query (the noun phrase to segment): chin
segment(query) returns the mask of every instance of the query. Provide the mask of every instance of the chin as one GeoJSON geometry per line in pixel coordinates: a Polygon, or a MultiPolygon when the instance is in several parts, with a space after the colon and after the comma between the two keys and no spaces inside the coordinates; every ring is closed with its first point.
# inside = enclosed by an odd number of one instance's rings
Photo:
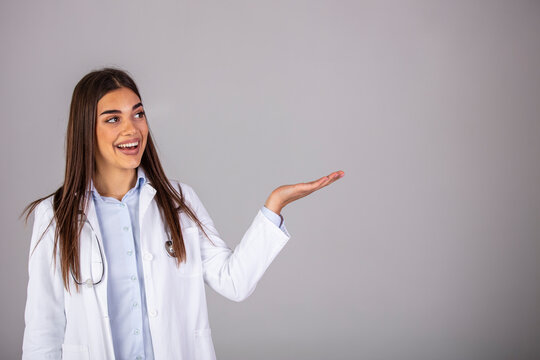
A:
{"type": "Polygon", "coordinates": [[[120,167],[126,169],[135,169],[140,165],[141,161],[137,161],[139,162],[134,162],[124,163],[120,164],[120,167]]]}

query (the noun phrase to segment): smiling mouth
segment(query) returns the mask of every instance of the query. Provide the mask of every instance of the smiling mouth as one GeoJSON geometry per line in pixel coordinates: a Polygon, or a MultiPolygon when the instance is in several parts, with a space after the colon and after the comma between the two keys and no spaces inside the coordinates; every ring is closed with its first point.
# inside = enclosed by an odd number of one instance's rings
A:
{"type": "Polygon", "coordinates": [[[120,144],[116,146],[117,148],[127,150],[131,150],[136,149],[139,145],[139,141],[135,141],[137,142],[126,143],[124,144],[120,144]]]}

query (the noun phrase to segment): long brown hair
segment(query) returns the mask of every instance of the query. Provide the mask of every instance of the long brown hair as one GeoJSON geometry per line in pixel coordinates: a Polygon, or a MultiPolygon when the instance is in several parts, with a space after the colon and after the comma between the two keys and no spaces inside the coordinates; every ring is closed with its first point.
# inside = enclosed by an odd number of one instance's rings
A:
{"type": "MultiPolygon", "coordinates": [[[[27,205],[23,211],[26,215],[26,221],[39,203],[53,195],[54,216],[49,226],[56,220],[53,252],[55,263],[57,250],[59,248],[62,276],[65,288],[69,291],[70,274],[80,282],[79,238],[84,223],[79,221],[81,210],[86,211],[89,199],[86,195],[90,188],[95,166],[97,102],[108,92],[123,87],[129,88],[142,100],[138,89],[132,78],[123,70],[112,68],[105,68],[88,73],[80,80],[74,89],[71,102],[66,140],[66,163],[64,183],[54,192],[27,205]]],[[[208,237],[196,215],[186,204],[180,187],[176,190],[167,179],[160,162],[152,137],[149,131],[146,146],[140,164],[144,170],[149,182],[156,190],[155,198],[162,217],[168,227],[176,256],[177,267],[186,260],[186,251],[181,230],[178,213],[183,211],[200,227],[204,234],[208,237]]],[[[79,290],[77,282],[74,287],[79,290]]]]}

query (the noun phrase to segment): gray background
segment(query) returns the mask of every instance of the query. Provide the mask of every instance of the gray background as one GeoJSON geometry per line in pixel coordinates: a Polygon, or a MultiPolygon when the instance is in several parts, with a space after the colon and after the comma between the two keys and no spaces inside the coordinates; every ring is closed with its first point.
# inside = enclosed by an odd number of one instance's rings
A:
{"type": "Polygon", "coordinates": [[[1,282],[4,286],[0,311],[0,346],[2,360],[19,358],[21,351],[30,231],[17,217],[25,204],[58,188],[64,173],[64,138],[71,92],[79,79],[89,71],[107,64],[126,68],[137,81],[167,175],[194,186],[228,245],[235,246],[272,190],[279,185],[313,180],[336,170],[345,170],[345,178],[285,208],[283,213],[292,238],[264,276],[253,295],[242,303],[231,302],[207,289],[215,350],[221,359],[540,359],[540,141],[540,3],[536,1],[262,1],[8,1],[0,3],[2,134],[1,138],[2,198],[1,282]]]}

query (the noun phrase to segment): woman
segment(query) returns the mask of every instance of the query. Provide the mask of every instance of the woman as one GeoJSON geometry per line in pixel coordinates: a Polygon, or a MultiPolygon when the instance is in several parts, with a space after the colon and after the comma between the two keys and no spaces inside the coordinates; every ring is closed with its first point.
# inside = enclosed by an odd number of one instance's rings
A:
{"type": "Polygon", "coordinates": [[[85,75],[74,88],[67,131],[65,180],[56,192],[27,205],[26,218],[36,210],[29,259],[29,277],[23,346],[23,359],[215,359],[207,313],[204,282],[230,300],[241,301],[250,295],[268,266],[290,238],[280,213],[284,206],[317,190],[345,175],[341,170],[312,182],[280,186],[271,193],[234,251],[223,242],[210,217],[193,189],[184,183],[167,179],[160,163],[148,126],[140,94],[134,81],[122,70],[107,68],[85,75]]]}

